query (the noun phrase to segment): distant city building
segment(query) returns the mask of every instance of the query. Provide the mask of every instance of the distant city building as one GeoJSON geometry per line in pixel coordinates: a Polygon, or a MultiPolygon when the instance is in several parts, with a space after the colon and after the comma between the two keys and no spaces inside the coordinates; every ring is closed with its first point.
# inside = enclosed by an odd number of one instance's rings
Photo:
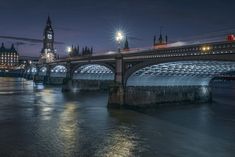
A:
{"type": "Polygon", "coordinates": [[[91,47],[92,48],[88,48],[86,45],[83,49],[82,47],[82,56],[91,56],[93,53],[93,48],[91,47]]]}
{"type": "Polygon", "coordinates": [[[69,57],[81,56],[79,48],[79,44],[78,46],[73,46],[72,44],[72,46],[67,49],[69,49],[68,52],[69,57]]]}
{"type": "Polygon", "coordinates": [[[90,48],[86,46],[82,48],[82,49],[81,53],[80,50],[79,46],[73,46],[72,44],[72,47],[69,47],[69,51],[68,54],[69,52],[69,57],[85,56],[91,56],[93,53],[93,48],[92,47],[90,48]]]}
{"type": "Polygon", "coordinates": [[[24,56],[19,56],[19,62],[18,69],[23,69],[31,64],[35,64],[34,65],[38,63],[39,59],[39,57],[24,56]]]}
{"type": "Polygon", "coordinates": [[[43,41],[43,47],[41,51],[41,54],[39,62],[41,63],[45,63],[52,62],[56,59],[56,54],[54,48],[54,33],[51,23],[50,17],[48,15],[48,17],[45,29],[44,28],[43,41]]]}
{"type": "Polygon", "coordinates": [[[39,57],[35,57],[25,56],[20,56],[19,59],[19,65],[23,65],[22,64],[26,65],[33,64],[37,64],[39,60],[39,57]]]}
{"type": "Polygon", "coordinates": [[[157,48],[165,48],[168,42],[168,37],[166,34],[165,39],[164,41],[162,34],[160,32],[159,38],[157,43],[156,39],[156,35],[154,35],[154,37],[153,46],[157,48]]]}
{"type": "Polygon", "coordinates": [[[3,42],[0,48],[0,69],[13,69],[18,65],[18,61],[19,57],[18,53],[15,48],[13,43],[12,46],[9,48],[5,48],[4,44],[3,42]]]}

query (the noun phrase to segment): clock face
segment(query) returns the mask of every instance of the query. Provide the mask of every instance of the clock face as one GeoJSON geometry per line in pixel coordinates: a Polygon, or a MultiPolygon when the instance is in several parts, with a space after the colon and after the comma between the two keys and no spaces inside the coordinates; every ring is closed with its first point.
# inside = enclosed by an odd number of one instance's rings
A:
{"type": "Polygon", "coordinates": [[[52,39],[52,34],[49,34],[47,35],[48,39],[52,39]]]}

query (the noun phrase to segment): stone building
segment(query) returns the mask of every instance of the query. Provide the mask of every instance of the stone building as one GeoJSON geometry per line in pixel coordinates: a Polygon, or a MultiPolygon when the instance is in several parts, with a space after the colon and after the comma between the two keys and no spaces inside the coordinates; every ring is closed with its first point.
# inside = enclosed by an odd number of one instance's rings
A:
{"type": "Polygon", "coordinates": [[[12,69],[18,65],[19,55],[14,46],[14,44],[11,44],[13,45],[9,48],[7,48],[3,45],[5,44],[3,42],[0,48],[0,69],[12,69]]]}
{"type": "Polygon", "coordinates": [[[42,48],[39,62],[42,63],[46,63],[55,61],[56,57],[56,55],[54,47],[54,32],[52,26],[50,17],[48,17],[46,25],[44,30],[43,37],[43,48],[42,48]]]}

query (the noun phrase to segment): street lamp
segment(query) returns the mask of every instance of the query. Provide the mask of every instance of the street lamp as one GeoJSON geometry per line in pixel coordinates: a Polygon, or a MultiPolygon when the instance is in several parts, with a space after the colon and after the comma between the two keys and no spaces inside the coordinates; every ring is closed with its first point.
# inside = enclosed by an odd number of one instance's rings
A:
{"type": "Polygon", "coordinates": [[[120,52],[120,45],[124,38],[124,33],[120,30],[116,32],[115,37],[116,42],[117,40],[118,46],[118,52],[120,52]]]}
{"type": "Polygon", "coordinates": [[[72,47],[68,46],[67,49],[68,55],[70,56],[72,54],[70,54],[72,51],[72,47]]]}

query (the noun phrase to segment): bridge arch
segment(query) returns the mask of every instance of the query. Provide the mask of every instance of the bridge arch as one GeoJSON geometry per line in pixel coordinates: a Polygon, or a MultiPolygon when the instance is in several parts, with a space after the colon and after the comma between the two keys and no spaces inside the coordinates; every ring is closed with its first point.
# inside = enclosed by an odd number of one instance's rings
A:
{"type": "Polygon", "coordinates": [[[67,73],[67,68],[63,65],[57,65],[53,67],[52,67],[50,71],[50,76],[52,77],[56,77],[65,78],[67,73]]]}
{"type": "Polygon", "coordinates": [[[104,81],[108,80],[109,81],[113,81],[115,75],[114,68],[109,65],[105,64],[93,63],[89,63],[91,64],[83,64],[75,67],[72,71],[72,78],[75,80],[99,80],[104,81]]]}
{"type": "Polygon", "coordinates": [[[220,61],[229,62],[234,62],[234,54],[226,54],[226,58],[224,55],[219,55],[217,54],[212,56],[210,55],[202,55],[186,56],[182,57],[182,55],[179,59],[179,57],[165,57],[154,59],[149,59],[145,61],[142,61],[134,65],[132,65],[130,69],[125,70],[124,78],[123,78],[125,86],[126,82],[131,75],[138,70],[148,66],[165,63],[174,62],[192,61],[215,61],[222,62],[220,61]]]}
{"type": "Polygon", "coordinates": [[[47,70],[48,70],[46,66],[41,66],[43,67],[40,67],[38,72],[39,76],[46,76],[47,72],[47,70]]]}
{"type": "Polygon", "coordinates": [[[26,69],[26,74],[29,75],[36,75],[37,71],[38,71],[36,67],[37,66],[31,66],[26,69]]]}
{"type": "Polygon", "coordinates": [[[226,73],[235,71],[235,62],[225,61],[207,61],[184,61],[166,62],[158,63],[144,64],[140,64],[131,69],[126,73],[125,78],[125,85],[128,86],[195,86],[202,86],[209,85],[210,81],[215,77],[226,73]]]}

